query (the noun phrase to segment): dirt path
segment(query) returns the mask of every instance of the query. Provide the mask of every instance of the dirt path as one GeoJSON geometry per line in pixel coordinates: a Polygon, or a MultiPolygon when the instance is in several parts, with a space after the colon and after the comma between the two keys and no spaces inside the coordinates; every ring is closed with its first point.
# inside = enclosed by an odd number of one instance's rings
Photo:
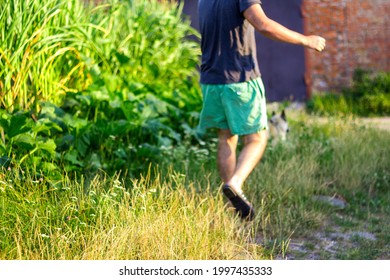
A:
{"type": "Polygon", "coordinates": [[[362,122],[367,125],[370,126],[385,130],[390,131],[390,117],[378,117],[374,118],[361,118],[362,122]]]}
{"type": "MultiPolygon", "coordinates": [[[[385,130],[390,131],[390,116],[383,117],[377,117],[369,118],[365,117],[360,118],[358,117],[351,120],[357,124],[367,125],[366,126],[385,130]]],[[[294,120],[300,115],[304,114],[305,110],[305,103],[292,103],[286,110],[287,118],[294,120]]],[[[276,103],[271,103],[267,104],[267,110],[269,113],[274,112],[278,114],[281,110],[280,107],[281,107],[280,103],[274,102],[276,103]]],[[[330,117],[329,118],[325,117],[321,117],[309,116],[309,120],[313,122],[326,123],[330,122],[334,118],[330,117]]]]}
{"type": "MultiPolygon", "coordinates": [[[[364,126],[372,128],[375,128],[383,130],[390,131],[390,117],[384,117],[366,118],[356,117],[358,118],[349,119],[348,122],[360,126],[364,126]]],[[[325,124],[333,122],[343,122],[343,120],[339,118],[325,117],[319,117],[313,116],[308,119],[310,123],[316,123],[325,124]]],[[[291,119],[294,119],[294,114],[291,114],[291,119]]]]}

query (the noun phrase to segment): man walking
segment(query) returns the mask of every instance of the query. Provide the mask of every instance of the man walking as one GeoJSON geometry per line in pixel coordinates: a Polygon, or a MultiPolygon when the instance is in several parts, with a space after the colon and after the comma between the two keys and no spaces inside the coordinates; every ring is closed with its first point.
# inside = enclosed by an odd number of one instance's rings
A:
{"type": "Polygon", "coordinates": [[[218,145],[217,164],[219,173],[223,183],[222,191],[232,204],[241,218],[252,220],[254,213],[254,208],[244,195],[242,188],[244,182],[262,157],[267,143],[267,121],[265,91],[261,78],[256,55],[256,49],[254,32],[256,30],[269,38],[279,41],[303,46],[321,52],[325,47],[325,39],[317,35],[306,36],[288,29],[280,24],[267,17],[262,9],[260,0],[199,0],[198,7],[200,24],[202,57],[200,82],[203,96],[203,105],[199,125],[201,129],[218,128],[218,145]],[[236,152],[239,135],[241,136],[244,145],[237,159],[236,152]]]}

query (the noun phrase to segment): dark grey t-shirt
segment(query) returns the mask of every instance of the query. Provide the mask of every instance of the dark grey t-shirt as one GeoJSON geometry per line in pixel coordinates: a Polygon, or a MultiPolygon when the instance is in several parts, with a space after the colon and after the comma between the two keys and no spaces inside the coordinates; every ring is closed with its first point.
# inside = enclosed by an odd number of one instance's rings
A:
{"type": "Polygon", "coordinates": [[[198,8],[200,24],[202,57],[201,72],[201,77],[200,82],[203,84],[225,84],[242,82],[257,78],[260,76],[256,53],[256,45],[253,26],[244,18],[243,12],[253,4],[261,4],[261,0],[199,0],[198,8]]]}

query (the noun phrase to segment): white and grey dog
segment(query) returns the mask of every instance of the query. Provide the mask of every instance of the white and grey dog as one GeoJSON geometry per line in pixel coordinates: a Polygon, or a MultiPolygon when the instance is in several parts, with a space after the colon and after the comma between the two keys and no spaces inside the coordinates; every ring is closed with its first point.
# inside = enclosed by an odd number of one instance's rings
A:
{"type": "Polygon", "coordinates": [[[285,111],[283,109],[280,115],[275,114],[275,112],[272,112],[272,116],[270,117],[268,121],[268,125],[269,129],[268,128],[269,133],[268,133],[270,138],[273,139],[272,142],[274,144],[278,143],[280,141],[286,141],[287,135],[288,131],[289,133],[289,128],[287,120],[285,111]]]}

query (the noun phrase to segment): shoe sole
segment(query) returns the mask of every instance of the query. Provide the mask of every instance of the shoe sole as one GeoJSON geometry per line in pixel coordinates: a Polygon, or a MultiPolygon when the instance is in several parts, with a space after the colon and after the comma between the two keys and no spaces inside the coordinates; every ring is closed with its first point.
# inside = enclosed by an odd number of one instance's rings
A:
{"type": "Polygon", "coordinates": [[[246,200],[237,193],[228,185],[224,185],[222,189],[222,190],[224,194],[230,201],[238,213],[241,218],[244,219],[252,220],[254,216],[254,210],[252,205],[246,200]]]}

